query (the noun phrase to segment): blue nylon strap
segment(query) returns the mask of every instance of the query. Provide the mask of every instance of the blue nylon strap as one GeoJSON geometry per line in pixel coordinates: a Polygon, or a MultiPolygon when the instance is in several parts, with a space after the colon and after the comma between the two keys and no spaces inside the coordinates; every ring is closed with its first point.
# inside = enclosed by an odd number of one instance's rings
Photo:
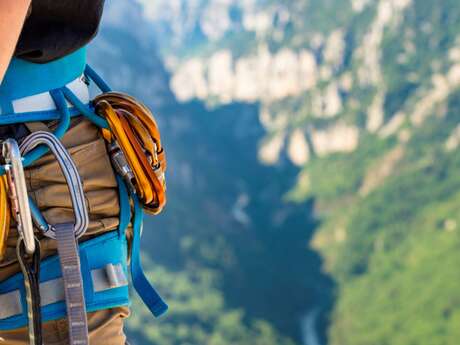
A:
{"type": "Polygon", "coordinates": [[[28,197],[29,201],[29,205],[32,216],[34,223],[36,222],[35,226],[37,226],[41,231],[45,231],[48,230],[49,225],[48,223],[39,209],[32,198],[30,196],[28,197]]]}
{"type": "Polygon", "coordinates": [[[140,297],[155,317],[159,317],[167,311],[168,307],[161,297],[148,281],[143,271],[140,254],[140,241],[143,217],[143,209],[137,197],[134,194],[132,197],[134,205],[133,236],[131,266],[131,274],[134,287],[140,297]]]}
{"type": "MultiPolygon", "coordinates": [[[[64,135],[68,129],[70,124],[70,113],[68,108],[64,97],[62,91],[58,89],[59,90],[51,90],[50,93],[55,103],[57,108],[61,114],[61,120],[58,125],[54,133],[60,140],[64,135]]],[[[41,145],[36,148],[24,156],[23,161],[23,166],[27,167],[33,164],[37,160],[46,154],[49,150],[45,146],[41,145]]],[[[4,166],[0,166],[0,175],[5,174],[5,170],[4,166]]],[[[1,122],[1,115],[0,120],[1,122]]]]}
{"type": "Polygon", "coordinates": [[[15,58],[12,59],[0,86],[0,104],[3,108],[9,102],[11,108],[2,110],[2,113],[13,113],[11,102],[14,100],[59,88],[74,80],[83,74],[86,64],[86,48],[83,48],[58,60],[44,64],[38,64],[15,58]]]}
{"type": "Polygon", "coordinates": [[[82,115],[86,116],[89,120],[99,127],[104,128],[108,128],[109,126],[107,121],[103,118],[95,114],[95,112],[89,107],[81,102],[73,93],[73,92],[66,87],[62,87],[62,91],[66,99],[72,104],[80,111],[82,115]]]}
{"type": "Polygon", "coordinates": [[[0,113],[6,114],[5,113],[9,114],[14,112],[13,106],[11,100],[10,100],[6,97],[1,97],[0,95],[0,113]]]}
{"type": "MultiPolygon", "coordinates": [[[[62,114],[57,110],[48,110],[46,111],[38,111],[22,113],[16,113],[0,114],[0,125],[8,125],[22,123],[47,121],[58,120],[62,118],[62,114]]],[[[69,109],[70,115],[72,117],[81,115],[80,110],[73,108],[69,109]]]]}
{"type": "MultiPolygon", "coordinates": [[[[61,120],[58,125],[54,133],[54,135],[60,139],[63,137],[70,125],[70,113],[61,90],[51,90],[50,93],[58,109],[62,115],[61,120]]],[[[46,147],[41,145],[24,156],[24,167],[27,167],[47,153],[50,150],[46,147]]]]}
{"type": "Polygon", "coordinates": [[[118,230],[120,238],[125,238],[126,234],[126,230],[128,226],[130,221],[131,211],[128,191],[122,177],[121,178],[117,173],[116,177],[118,185],[119,203],[120,210],[119,221],[119,226],[118,230]]]}
{"type": "Polygon", "coordinates": [[[105,93],[108,92],[112,91],[112,90],[106,82],[96,73],[94,69],[93,69],[88,65],[86,65],[85,71],[85,75],[92,80],[93,80],[100,90],[105,93]]]}
{"type": "MultiPolygon", "coordinates": [[[[106,264],[121,265],[126,278],[129,272],[126,265],[127,257],[127,244],[125,239],[120,239],[116,231],[112,231],[82,243],[79,248],[83,275],[83,281],[87,311],[90,312],[117,307],[130,305],[129,296],[129,289],[127,285],[109,289],[101,292],[95,291],[91,275],[92,270],[106,267],[106,264]]],[[[27,326],[27,306],[24,288],[24,278],[21,272],[0,283],[0,295],[19,290],[21,297],[22,313],[4,319],[0,319],[0,330],[11,330],[27,326]]],[[[40,282],[43,283],[58,278],[62,277],[58,256],[54,255],[43,260],[40,265],[40,282]]],[[[65,318],[66,314],[65,300],[62,300],[42,307],[42,314],[44,322],[65,318]]]]}

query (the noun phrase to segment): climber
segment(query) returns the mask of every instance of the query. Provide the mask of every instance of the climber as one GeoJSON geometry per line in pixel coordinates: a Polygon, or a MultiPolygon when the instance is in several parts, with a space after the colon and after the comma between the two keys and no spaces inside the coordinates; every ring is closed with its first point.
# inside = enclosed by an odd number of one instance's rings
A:
{"type": "Polygon", "coordinates": [[[165,204],[165,176],[166,162],[158,128],[149,109],[130,96],[111,91],[108,86],[86,63],[86,46],[97,32],[105,0],[7,0],[0,3],[0,137],[2,147],[0,159],[0,344],[22,345],[29,344],[96,344],[117,345],[126,343],[123,327],[124,319],[129,316],[128,275],[128,256],[133,287],[155,316],[163,314],[168,307],[149,283],[143,273],[139,257],[140,237],[143,213],[158,214],[165,204]],[[103,93],[90,101],[89,83],[94,83],[103,93]]]}

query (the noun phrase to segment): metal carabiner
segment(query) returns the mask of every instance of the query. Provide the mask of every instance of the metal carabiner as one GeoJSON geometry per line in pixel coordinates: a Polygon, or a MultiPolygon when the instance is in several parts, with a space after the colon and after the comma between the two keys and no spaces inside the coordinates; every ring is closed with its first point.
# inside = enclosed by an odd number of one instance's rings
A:
{"type": "Polygon", "coordinates": [[[56,136],[48,132],[42,131],[37,131],[28,136],[20,146],[21,152],[25,154],[39,145],[46,145],[54,155],[63,173],[69,190],[75,217],[75,223],[48,224],[35,205],[31,203],[35,221],[46,236],[56,240],[64,287],[69,335],[69,345],[89,345],[89,340],[86,307],[83,285],[83,281],[77,239],[85,233],[89,223],[89,217],[81,179],[77,169],[69,153],[56,136]]]}
{"type": "Polygon", "coordinates": [[[135,176],[127,160],[125,155],[119,146],[118,141],[114,140],[112,143],[108,144],[107,148],[111,158],[111,160],[116,171],[123,179],[126,183],[131,193],[136,194],[135,181],[135,176]]]}
{"type": "MultiPolygon", "coordinates": [[[[20,146],[21,153],[25,154],[39,145],[46,145],[54,155],[62,171],[68,186],[75,216],[74,232],[77,239],[85,233],[89,223],[89,219],[83,187],[79,173],[70,155],[58,138],[51,133],[43,131],[37,131],[27,137],[20,146]]],[[[56,232],[55,225],[48,224],[48,226],[43,225],[44,217],[39,214],[38,208],[32,204],[31,207],[32,211],[32,216],[35,222],[48,238],[56,239],[56,232]]]]}
{"type": "Polygon", "coordinates": [[[35,252],[36,246],[29,202],[22,161],[22,158],[18,144],[15,139],[6,139],[2,145],[2,154],[6,163],[5,168],[9,189],[9,195],[12,207],[13,215],[17,223],[17,227],[19,235],[24,241],[26,253],[30,255],[35,252]]]}

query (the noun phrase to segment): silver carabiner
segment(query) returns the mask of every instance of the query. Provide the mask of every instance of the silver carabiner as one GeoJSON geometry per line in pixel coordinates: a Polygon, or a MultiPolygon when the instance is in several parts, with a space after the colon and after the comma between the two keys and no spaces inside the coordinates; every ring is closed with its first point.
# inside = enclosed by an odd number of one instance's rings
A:
{"type": "MultiPolygon", "coordinates": [[[[39,145],[46,145],[54,155],[62,171],[68,186],[74,211],[75,217],[74,231],[76,239],[80,237],[85,233],[89,223],[89,219],[83,187],[79,173],[70,155],[58,138],[51,133],[43,131],[37,131],[27,137],[20,146],[20,150],[23,155],[30,151],[39,145]]],[[[55,226],[50,224],[46,230],[41,227],[44,231],[44,235],[51,238],[56,239],[55,226]]],[[[37,224],[44,219],[36,219],[37,217],[33,212],[32,214],[37,224]]]]}
{"type": "Polygon", "coordinates": [[[29,202],[22,161],[22,157],[16,140],[12,139],[6,139],[2,145],[2,154],[5,160],[5,169],[7,177],[9,189],[9,195],[11,200],[13,215],[17,223],[17,227],[19,235],[24,241],[26,253],[30,255],[34,253],[36,249],[36,246],[29,202]]]}

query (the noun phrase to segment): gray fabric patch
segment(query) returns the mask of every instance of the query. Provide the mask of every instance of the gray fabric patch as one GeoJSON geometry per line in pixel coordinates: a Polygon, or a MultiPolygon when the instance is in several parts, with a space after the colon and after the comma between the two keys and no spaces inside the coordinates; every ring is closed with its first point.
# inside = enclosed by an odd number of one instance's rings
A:
{"type": "Polygon", "coordinates": [[[41,305],[44,306],[65,300],[64,284],[62,278],[58,278],[50,281],[45,282],[40,284],[40,289],[41,305]]]}
{"type": "Polygon", "coordinates": [[[107,264],[104,268],[92,270],[91,272],[93,284],[94,291],[99,292],[128,285],[127,278],[121,264],[114,265],[112,264],[107,264]]]}
{"type": "Polygon", "coordinates": [[[5,294],[0,295],[0,319],[5,319],[17,315],[22,314],[21,296],[19,290],[15,290],[5,294]]]}

